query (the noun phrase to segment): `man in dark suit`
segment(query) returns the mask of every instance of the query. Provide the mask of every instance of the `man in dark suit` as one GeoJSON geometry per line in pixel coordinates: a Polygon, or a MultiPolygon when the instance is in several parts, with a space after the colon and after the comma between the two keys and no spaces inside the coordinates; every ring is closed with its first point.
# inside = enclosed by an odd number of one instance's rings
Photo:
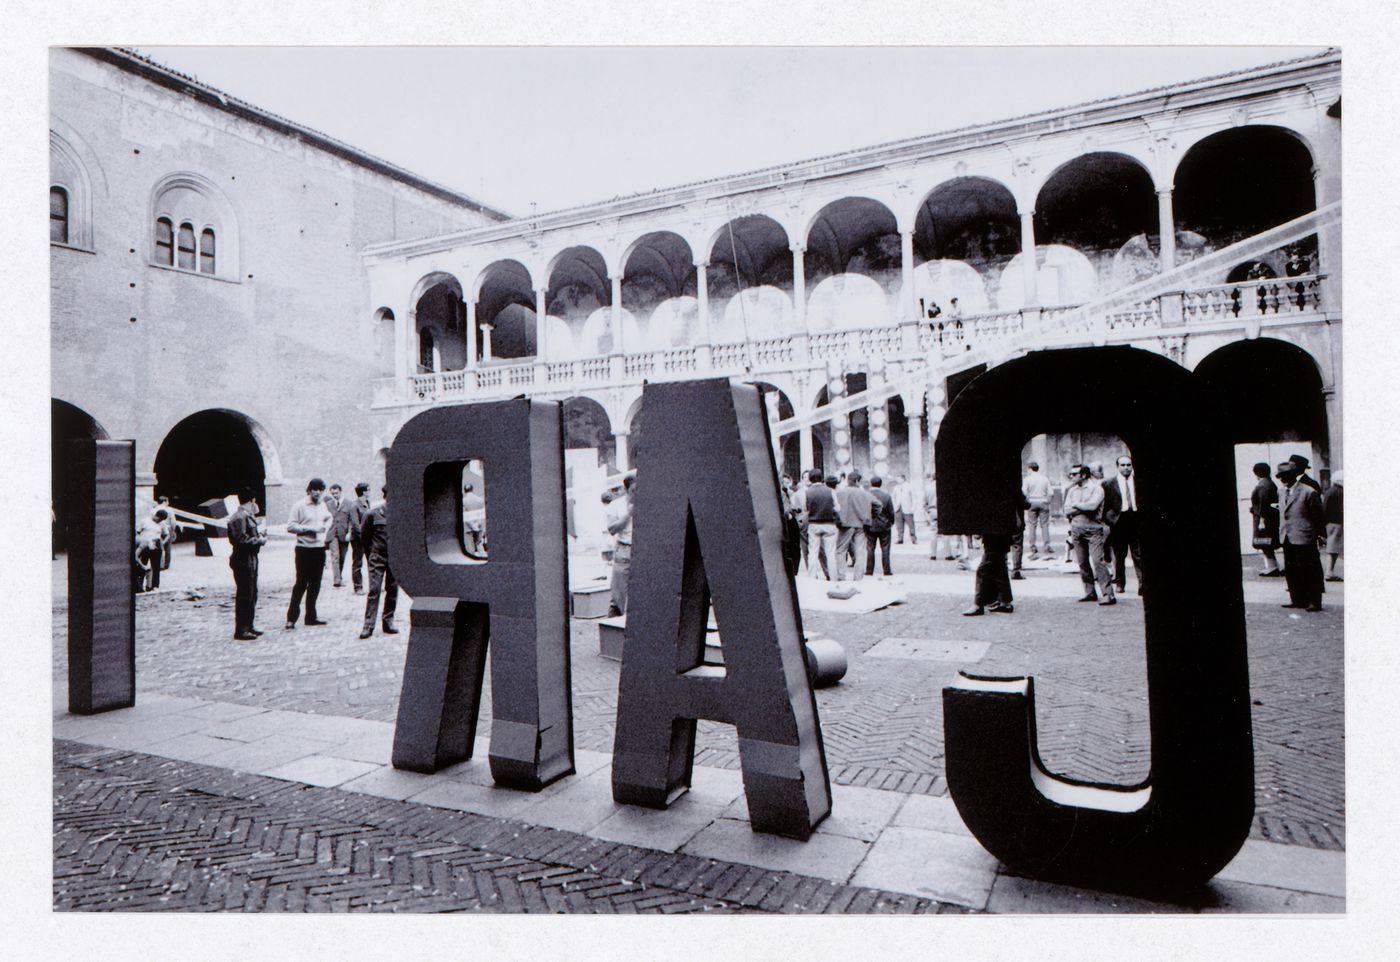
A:
{"type": "Polygon", "coordinates": [[[1291,600],[1284,608],[1302,608],[1311,612],[1322,611],[1323,575],[1317,539],[1325,529],[1326,519],[1320,496],[1317,491],[1305,483],[1295,459],[1278,464],[1276,476],[1285,487],[1281,496],[1282,538],[1285,562],[1284,573],[1291,600]]]}
{"type": "Polygon", "coordinates": [[[871,509],[871,521],[866,525],[867,545],[865,574],[873,577],[875,570],[876,544],[879,543],[884,577],[891,577],[891,532],[894,522],[895,511],[892,497],[882,489],[882,477],[874,476],[871,480],[869,493],[874,499],[871,509]]]}
{"type": "Polygon", "coordinates": [[[1130,551],[1138,582],[1138,594],[1142,594],[1143,576],[1139,535],[1138,506],[1132,458],[1124,453],[1117,460],[1118,473],[1115,477],[1104,481],[1103,519],[1109,528],[1108,540],[1111,547],[1115,586],[1118,592],[1126,591],[1126,559],[1130,551]]]}

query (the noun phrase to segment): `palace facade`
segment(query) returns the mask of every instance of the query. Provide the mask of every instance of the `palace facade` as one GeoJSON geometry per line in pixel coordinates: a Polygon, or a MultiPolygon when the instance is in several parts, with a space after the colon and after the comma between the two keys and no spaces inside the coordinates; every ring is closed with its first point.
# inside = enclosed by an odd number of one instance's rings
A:
{"type": "MultiPolygon", "coordinates": [[[[564,402],[567,444],[620,471],[630,464],[644,382],[726,375],[767,384],[781,465],[921,476],[931,469],[931,445],[948,402],[976,373],[1027,351],[1056,346],[1128,344],[1163,354],[1210,380],[1247,462],[1270,443],[1310,446],[1321,469],[1341,467],[1341,64],[1337,50],[1192,82],[523,218],[512,218],[120,50],[54,52],[53,343],[55,409],[79,427],[136,440],[144,485],[192,500],[205,491],[177,452],[200,444],[214,478],[259,472],[275,514],[313,473],[376,481],[397,429],[425,407],[525,395],[564,402]],[[62,241],[57,191],[67,192],[62,241]]],[[[1030,450],[1055,478],[1066,462],[1110,454],[1114,438],[1038,437],[1030,450]]]]}

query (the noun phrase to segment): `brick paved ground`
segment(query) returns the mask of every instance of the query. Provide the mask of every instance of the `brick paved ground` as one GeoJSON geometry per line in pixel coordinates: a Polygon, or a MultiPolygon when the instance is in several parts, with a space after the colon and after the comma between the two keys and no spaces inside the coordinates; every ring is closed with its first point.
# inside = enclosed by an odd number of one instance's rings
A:
{"type": "MultiPolygon", "coordinates": [[[[1043,758],[1052,771],[1079,778],[1129,782],[1147,777],[1149,756],[1141,605],[1131,600],[1110,609],[1076,605],[1061,597],[1036,597],[1027,587],[1011,617],[961,618],[965,596],[910,594],[908,603],[857,616],[807,612],[807,629],[844,642],[851,667],[842,684],[816,693],[833,783],[943,795],[941,689],[960,667],[993,674],[1031,674],[1036,678],[1038,728],[1043,758]],[[980,661],[923,661],[865,656],[872,645],[890,636],[988,643],[980,661]]],[[[408,634],[357,639],[363,600],[348,588],[322,591],[322,616],[333,622],[325,628],[279,629],[291,585],[273,563],[264,579],[259,619],[269,632],[256,644],[231,641],[231,588],[211,578],[197,601],[185,590],[138,597],[138,689],[255,706],[393,722],[408,634]]],[[[1303,617],[1269,603],[1247,605],[1256,752],[1256,815],[1253,837],[1325,849],[1345,848],[1342,607],[1303,617]]],[[[618,664],[598,656],[594,622],[572,622],[575,737],[577,747],[611,752],[618,664]]],[[[729,726],[701,722],[696,764],[737,769],[736,740],[729,726]]],[[[957,573],[953,564],[900,553],[895,570],[906,573],[957,573]]],[[[1029,572],[1030,586],[1073,591],[1074,576],[1059,568],[1029,572]]],[[[66,681],[65,620],[54,618],[54,668],[57,692],[66,681]]],[[[222,562],[189,556],[176,565],[201,564],[218,578],[222,562]]],[[[483,695],[481,733],[489,732],[489,683],[483,695]]]]}
{"type": "Polygon", "coordinates": [[[405,911],[411,912],[602,913],[963,913],[965,909],[924,899],[711,859],[666,853],[519,822],[311,786],[129,752],[93,748],[59,740],[54,750],[54,908],[60,910],[287,912],[405,911]]]}

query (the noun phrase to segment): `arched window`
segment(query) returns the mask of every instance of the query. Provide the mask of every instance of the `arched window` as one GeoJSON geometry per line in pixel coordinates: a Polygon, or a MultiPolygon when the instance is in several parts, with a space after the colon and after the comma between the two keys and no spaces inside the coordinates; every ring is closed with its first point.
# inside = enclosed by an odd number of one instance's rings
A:
{"type": "Polygon", "coordinates": [[[155,227],[151,264],[237,283],[240,279],[238,222],[231,204],[218,187],[206,177],[190,172],[180,172],[168,176],[158,182],[152,192],[149,217],[155,227]]]}
{"type": "Polygon", "coordinates": [[[191,224],[182,222],[178,234],[178,268],[192,271],[196,268],[195,259],[196,255],[194,230],[191,224]]]}
{"type": "Polygon", "coordinates": [[[424,372],[432,372],[434,368],[434,339],[431,331],[427,329],[422,329],[419,334],[420,355],[419,360],[420,369],[424,372]]]}
{"type": "Polygon", "coordinates": [[[52,186],[50,192],[50,243],[58,243],[67,244],[69,240],[69,197],[67,191],[61,187],[52,186]]]}
{"type": "Polygon", "coordinates": [[[172,222],[169,218],[161,217],[156,222],[156,263],[172,267],[174,263],[174,249],[173,226],[172,222]]]}
{"type": "Polygon", "coordinates": [[[216,254],[215,234],[212,228],[206,228],[201,232],[199,248],[199,269],[201,273],[214,275],[216,271],[215,253],[216,254]]]}

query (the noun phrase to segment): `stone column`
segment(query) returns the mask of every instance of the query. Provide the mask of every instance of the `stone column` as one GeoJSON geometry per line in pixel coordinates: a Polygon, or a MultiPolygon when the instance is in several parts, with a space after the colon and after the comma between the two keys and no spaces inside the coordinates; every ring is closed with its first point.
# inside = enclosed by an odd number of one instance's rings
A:
{"type": "Polygon", "coordinates": [[[914,320],[917,316],[915,308],[916,301],[913,280],[914,265],[913,260],[914,256],[913,245],[914,230],[912,228],[906,231],[901,231],[901,263],[902,281],[904,289],[904,302],[902,306],[905,313],[903,320],[914,320]]]}
{"type": "Polygon", "coordinates": [[[624,354],[624,347],[623,328],[621,311],[622,305],[622,275],[610,275],[611,289],[610,302],[611,314],[611,323],[613,338],[613,353],[624,354]]]}
{"type": "Polygon", "coordinates": [[[413,362],[414,352],[409,342],[416,327],[416,311],[403,311],[395,314],[395,365],[396,377],[403,383],[416,369],[413,362]]]}
{"type": "MultiPolygon", "coordinates": [[[[924,474],[924,461],[922,432],[923,428],[923,417],[922,413],[908,415],[908,452],[909,462],[908,477],[916,492],[922,491],[922,481],[924,474]]],[[[915,509],[917,513],[922,509],[922,503],[916,503],[915,509]]]]}
{"type": "Polygon", "coordinates": [[[712,343],[707,284],[707,262],[696,262],[695,266],[697,277],[697,310],[703,342],[707,345],[712,343]]]}
{"type": "Polygon", "coordinates": [[[477,302],[473,300],[466,300],[465,305],[465,327],[466,353],[465,368],[471,369],[477,366],[476,310],[477,302]]]}
{"type": "Polygon", "coordinates": [[[812,427],[804,427],[799,430],[799,470],[809,470],[814,467],[814,445],[812,427]]]}
{"type": "Polygon", "coordinates": [[[1157,191],[1159,217],[1160,259],[1161,272],[1173,270],[1176,260],[1175,235],[1172,189],[1167,188],[1157,191]]]}
{"type": "Polygon", "coordinates": [[[535,355],[537,359],[542,359],[546,356],[544,343],[546,324],[547,296],[547,288],[540,288],[535,291],[536,297],[536,348],[535,355]]]}
{"type": "Polygon", "coordinates": [[[618,471],[624,473],[631,469],[627,451],[627,442],[630,432],[623,430],[614,432],[613,436],[615,441],[615,461],[618,471]]]}
{"type": "Polygon", "coordinates": [[[483,333],[482,358],[481,359],[483,363],[491,361],[493,357],[492,350],[492,333],[494,329],[494,325],[489,323],[481,323],[480,328],[483,333]]]}
{"type": "Polygon", "coordinates": [[[799,243],[793,243],[789,246],[793,254],[793,295],[794,313],[797,329],[805,333],[807,332],[805,296],[805,267],[804,262],[805,244],[799,243]]]}
{"type": "Polygon", "coordinates": [[[1033,209],[1019,210],[1021,225],[1021,247],[1023,260],[1024,288],[1025,294],[1024,301],[1026,307],[1034,307],[1039,305],[1038,284],[1038,271],[1036,253],[1036,242],[1034,234],[1033,209]]]}

